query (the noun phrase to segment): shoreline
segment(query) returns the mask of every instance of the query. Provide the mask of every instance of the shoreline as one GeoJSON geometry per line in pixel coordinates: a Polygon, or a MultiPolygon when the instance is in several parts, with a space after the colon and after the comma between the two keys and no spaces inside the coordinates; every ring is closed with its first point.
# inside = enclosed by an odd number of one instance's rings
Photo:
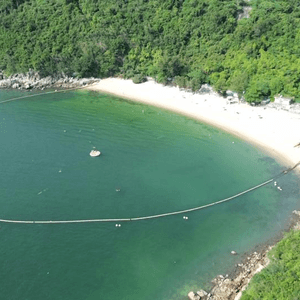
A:
{"type": "MultiPolygon", "coordinates": [[[[270,261],[268,257],[268,252],[274,248],[284,237],[284,233],[294,230],[300,230],[300,211],[294,210],[285,225],[283,231],[279,232],[276,236],[264,242],[263,244],[257,245],[248,251],[242,254],[238,263],[231,267],[225,276],[221,275],[216,276],[211,282],[212,286],[209,290],[208,294],[201,298],[204,300],[239,300],[242,296],[243,291],[245,291],[253,277],[269,265],[270,261]]],[[[194,296],[188,299],[197,300],[201,300],[194,296]]]]}
{"type": "Polygon", "coordinates": [[[227,100],[214,92],[199,94],[189,92],[181,90],[177,87],[164,86],[151,80],[140,84],[135,84],[130,80],[125,80],[117,78],[107,78],[84,89],[91,90],[111,94],[128,100],[158,107],[192,118],[218,128],[242,139],[270,155],[282,164],[287,164],[288,167],[292,167],[300,161],[300,147],[295,147],[300,141],[300,114],[287,111],[280,109],[270,108],[266,106],[253,107],[246,103],[242,103],[228,104],[227,100]]]}

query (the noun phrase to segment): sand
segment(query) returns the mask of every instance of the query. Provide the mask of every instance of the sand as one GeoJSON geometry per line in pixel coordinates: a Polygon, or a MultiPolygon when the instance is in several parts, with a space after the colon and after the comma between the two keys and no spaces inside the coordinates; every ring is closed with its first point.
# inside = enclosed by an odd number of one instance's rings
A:
{"type": "Polygon", "coordinates": [[[242,103],[228,104],[227,100],[216,93],[196,94],[181,90],[177,87],[170,87],[158,84],[153,79],[141,84],[135,84],[130,80],[125,80],[117,78],[102,79],[99,83],[86,88],[88,89],[113,94],[120,97],[166,109],[201,121],[226,131],[243,139],[258,147],[265,152],[287,167],[291,167],[300,161],[300,147],[295,147],[300,141],[300,114],[294,113],[281,109],[267,108],[269,106],[253,107],[246,103],[242,103]]]}

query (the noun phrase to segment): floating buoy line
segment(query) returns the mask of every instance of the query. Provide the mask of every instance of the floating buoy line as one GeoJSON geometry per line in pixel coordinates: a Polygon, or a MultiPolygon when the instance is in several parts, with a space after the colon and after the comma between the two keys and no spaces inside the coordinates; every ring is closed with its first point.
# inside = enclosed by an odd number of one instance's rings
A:
{"type": "MultiPolygon", "coordinates": [[[[29,221],[23,220],[12,220],[0,219],[0,222],[7,223],[30,224],[58,224],[81,223],[87,223],[110,222],[124,222],[139,221],[159,218],[183,214],[203,209],[227,202],[250,192],[258,189],[273,182],[278,178],[287,174],[293,170],[300,165],[299,161],[294,167],[286,170],[282,172],[278,175],[273,178],[253,187],[246,190],[230,197],[211,203],[197,207],[184,210],[166,213],[154,215],[140,217],[126,218],[115,218],[111,219],[107,218],[101,219],[92,219],[70,220],[41,220],[37,221],[27,220],[29,221]]],[[[121,224],[116,224],[115,227],[121,227],[121,224]]],[[[186,220],[188,220],[187,216],[182,217],[186,220]]]]}
{"type": "MultiPolygon", "coordinates": [[[[203,209],[224,203],[230,201],[248,193],[258,189],[273,182],[275,183],[274,185],[276,186],[276,179],[287,174],[293,170],[300,165],[299,161],[295,166],[284,171],[283,171],[278,175],[273,178],[255,186],[232,196],[221,200],[200,206],[188,209],[177,211],[160,214],[140,217],[126,218],[115,218],[91,219],[69,220],[18,220],[0,219],[0,222],[5,223],[30,224],[58,224],[81,223],[87,223],[110,222],[124,222],[139,221],[159,218],[177,215],[183,214],[203,209]]],[[[55,93],[68,91],[72,90],[76,90],[88,87],[88,84],[87,86],[62,90],[58,90],[37,94],[24,96],[10,99],[2,101],[0,104],[25,98],[39,96],[47,94],[51,94],[55,93]]],[[[116,224],[115,227],[121,227],[121,224],[116,224]]],[[[183,219],[188,220],[188,216],[184,216],[183,219]]]]}

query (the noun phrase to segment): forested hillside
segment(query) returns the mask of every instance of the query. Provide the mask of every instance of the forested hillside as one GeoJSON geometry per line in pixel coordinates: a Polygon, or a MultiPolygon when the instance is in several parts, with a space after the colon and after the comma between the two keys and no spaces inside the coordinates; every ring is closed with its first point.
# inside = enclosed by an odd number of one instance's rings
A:
{"type": "Polygon", "coordinates": [[[295,300],[300,299],[300,283],[299,279],[300,273],[300,256],[299,252],[300,242],[300,231],[291,231],[284,239],[279,242],[269,254],[271,262],[263,271],[254,276],[247,289],[243,294],[241,300],[254,300],[259,299],[274,300],[272,299],[281,300],[295,300]]]}
{"type": "Polygon", "coordinates": [[[197,90],[203,82],[210,83],[221,93],[228,89],[237,91],[241,96],[244,90],[247,101],[257,101],[266,97],[272,97],[278,93],[300,100],[300,0],[253,0],[249,1],[232,0],[5,0],[0,0],[0,68],[7,74],[26,71],[30,68],[38,70],[44,75],[62,72],[73,76],[90,77],[105,77],[116,75],[134,78],[138,81],[145,75],[155,77],[158,82],[166,83],[171,80],[180,86],[197,90]],[[251,5],[250,18],[238,19],[244,8],[251,5]]]}

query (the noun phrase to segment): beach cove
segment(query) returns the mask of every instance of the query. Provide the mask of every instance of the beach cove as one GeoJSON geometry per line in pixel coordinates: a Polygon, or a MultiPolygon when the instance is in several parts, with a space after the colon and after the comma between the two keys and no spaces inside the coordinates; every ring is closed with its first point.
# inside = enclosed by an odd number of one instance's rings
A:
{"type": "MultiPolygon", "coordinates": [[[[225,97],[221,97],[210,88],[205,87],[203,93],[192,93],[176,87],[163,86],[152,80],[138,85],[129,80],[124,80],[117,78],[107,78],[87,89],[108,93],[134,101],[156,106],[188,116],[207,123],[237,136],[260,148],[278,161],[291,167],[297,166],[294,170],[299,176],[300,148],[300,136],[298,128],[300,128],[300,114],[295,111],[291,112],[287,107],[270,106],[254,107],[246,103],[231,103],[225,97]]],[[[196,300],[200,299],[226,300],[231,299],[238,300],[242,297],[242,292],[248,285],[252,277],[259,272],[269,264],[267,254],[273,246],[273,242],[266,242],[256,251],[248,252],[229,276],[219,275],[212,280],[213,285],[208,294],[204,291],[192,291],[188,294],[189,298],[196,300]]],[[[299,213],[295,210],[291,218],[290,228],[300,229],[299,213]]]]}
{"type": "MultiPolygon", "coordinates": [[[[162,213],[199,206],[233,195],[272,177],[285,169],[264,153],[236,137],[192,119],[156,107],[128,101],[94,92],[82,90],[48,94],[2,104],[0,113],[2,145],[0,149],[2,158],[1,193],[2,218],[25,220],[57,220],[136,217],[162,213]],[[89,153],[94,147],[102,152],[100,158],[90,158],[89,153]]],[[[99,224],[1,224],[3,276],[3,294],[6,298],[19,299],[22,295],[34,299],[54,299],[62,296],[66,299],[96,299],[108,297],[121,297],[127,299],[186,299],[188,291],[209,286],[210,280],[218,274],[223,274],[242,258],[229,254],[233,250],[243,253],[274,237],[283,229],[292,210],[297,207],[295,176],[291,173],[280,178],[281,193],[272,184],[230,202],[200,211],[182,215],[153,220],[124,223],[118,228],[115,223],[99,224]],[[15,283],[21,288],[13,289],[15,283]]],[[[0,90],[1,100],[29,94],[29,92],[0,90]]]]}

